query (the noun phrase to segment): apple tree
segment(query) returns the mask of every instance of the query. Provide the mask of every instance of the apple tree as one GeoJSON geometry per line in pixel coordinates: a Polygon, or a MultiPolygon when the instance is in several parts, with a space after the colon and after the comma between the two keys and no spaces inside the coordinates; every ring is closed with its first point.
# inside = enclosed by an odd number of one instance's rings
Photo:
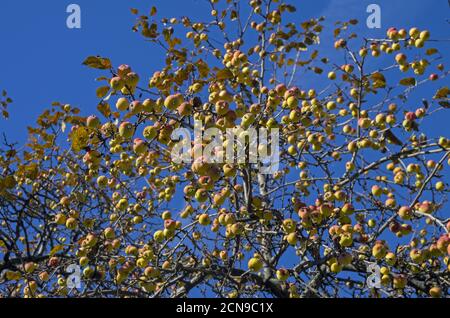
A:
{"type": "MultiPolygon", "coordinates": [[[[389,28],[384,38],[368,39],[353,32],[358,20],[337,22],[335,30],[324,29],[324,17],[298,22],[293,16],[295,7],[280,0],[253,0],[249,1],[209,0],[210,21],[196,21],[194,17],[160,18],[155,7],[147,14],[131,9],[137,20],[132,29],[161,54],[164,66],[150,74],[138,74],[131,66],[98,56],[89,56],[82,64],[98,72],[97,111],[87,114],[70,104],[55,102],[39,116],[34,127],[28,127],[28,144],[21,146],[2,140],[0,151],[0,293],[2,297],[177,297],[201,296],[244,297],[440,297],[450,293],[450,217],[447,204],[450,139],[429,128],[438,116],[447,116],[449,88],[443,84],[448,77],[438,45],[428,30],[389,28]],[[279,129],[278,170],[270,174],[261,174],[260,163],[243,161],[209,162],[203,157],[191,162],[175,161],[171,151],[182,141],[173,134],[179,127],[193,132],[195,121],[201,122],[203,131],[214,126],[221,131],[253,128],[279,129]],[[322,41],[334,37],[329,49],[324,49],[322,41]],[[80,272],[67,271],[75,265],[80,272]]],[[[192,141],[193,149],[205,149],[212,140],[192,141]]],[[[222,150],[235,146],[223,139],[222,150]]]]}

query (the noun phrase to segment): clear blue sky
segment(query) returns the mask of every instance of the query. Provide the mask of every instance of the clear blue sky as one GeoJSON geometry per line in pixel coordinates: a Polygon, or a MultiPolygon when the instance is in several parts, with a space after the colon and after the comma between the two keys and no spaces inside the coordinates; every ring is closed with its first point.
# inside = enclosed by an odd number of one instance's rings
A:
{"type": "MultiPolygon", "coordinates": [[[[11,119],[7,121],[0,121],[0,133],[8,130],[8,136],[13,140],[24,142],[26,137],[25,127],[33,123],[37,115],[53,101],[58,101],[75,105],[87,112],[95,112],[96,102],[95,89],[98,85],[93,80],[100,72],[81,66],[81,61],[89,55],[109,56],[115,65],[126,63],[132,65],[145,80],[159,67],[163,57],[159,51],[130,30],[135,18],[130,12],[131,7],[139,8],[146,13],[152,5],[158,6],[158,16],[190,16],[199,18],[208,17],[210,10],[206,0],[134,0],[122,1],[100,0],[42,0],[38,1],[2,0],[0,4],[0,37],[2,45],[0,52],[1,67],[0,76],[0,89],[6,89],[15,102],[11,106],[11,119]],[[82,7],[82,27],[79,31],[66,28],[66,7],[73,2],[82,7]]],[[[347,19],[353,17],[365,22],[367,15],[366,8],[369,3],[378,3],[382,10],[382,30],[368,29],[364,22],[360,24],[359,31],[368,36],[380,36],[389,26],[406,27],[416,26],[430,28],[433,38],[448,38],[449,18],[450,8],[446,0],[425,1],[421,0],[385,0],[381,1],[351,0],[315,0],[313,1],[296,1],[298,9],[295,18],[301,21],[309,17],[323,15],[331,21],[347,19]]],[[[328,22],[329,32],[333,28],[328,22]]]]}

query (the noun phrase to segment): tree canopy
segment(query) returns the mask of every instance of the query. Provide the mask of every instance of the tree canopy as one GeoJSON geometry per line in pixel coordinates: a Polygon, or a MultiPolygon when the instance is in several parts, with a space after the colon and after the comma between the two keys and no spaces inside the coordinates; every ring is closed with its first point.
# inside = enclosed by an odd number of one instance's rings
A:
{"type": "MultiPolygon", "coordinates": [[[[235,297],[442,297],[450,292],[450,217],[447,204],[450,139],[421,128],[449,111],[447,76],[439,46],[426,29],[390,27],[383,39],[362,38],[352,31],[358,20],[336,22],[335,31],[323,29],[324,17],[299,22],[291,17],[296,10],[293,5],[273,0],[229,1],[210,0],[211,21],[195,21],[194,17],[160,18],[155,7],[147,14],[131,9],[137,20],[132,30],[165,56],[165,66],[151,74],[137,74],[131,66],[99,56],[88,56],[82,64],[97,71],[97,111],[85,114],[65,102],[56,102],[41,114],[34,127],[28,127],[29,139],[24,147],[4,139],[0,148],[0,293],[2,297],[173,297],[206,296],[235,297]],[[203,131],[214,126],[221,131],[253,128],[279,129],[278,170],[270,175],[261,173],[261,164],[247,161],[208,163],[204,157],[191,162],[175,162],[172,151],[180,142],[173,134],[180,127],[193,132],[195,121],[201,122],[203,131]],[[333,31],[333,51],[322,49],[322,33],[333,31]],[[410,98],[424,85],[433,85],[434,95],[410,98]],[[73,265],[81,266],[80,286],[73,286],[74,279],[73,265]]],[[[204,149],[212,140],[193,141],[193,149],[204,149]]],[[[215,154],[235,145],[224,140],[215,154]]],[[[3,93],[2,110],[12,101],[3,93]]],[[[243,157],[250,155],[248,142],[243,157]]]]}

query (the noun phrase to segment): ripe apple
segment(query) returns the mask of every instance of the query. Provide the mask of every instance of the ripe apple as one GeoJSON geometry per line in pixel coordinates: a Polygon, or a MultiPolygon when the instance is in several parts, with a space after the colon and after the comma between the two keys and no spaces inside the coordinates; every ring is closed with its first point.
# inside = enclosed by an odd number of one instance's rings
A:
{"type": "Polygon", "coordinates": [[[72,217],[71,217],[67,219],[66,224],[65,224],[68,229],[73,230],[77,227],[78,223],[76,219],[72,217]]]}
{"type": "Polygon", "coordinates": [[[289,272],[288,270],[284,268],[281,268],[276,271],[276,276],[278,280],[282,281],[286,281],[289,277],[289,272]]]}
{"type": "Polygon", "coordinates": [[[137,154],[139,155],[144,153],[147,152],[148,148],[146,142],[143,140],[139,138],[135,138],[133,142],[133,151],[137,154]]]}
{"type": "Polygon", "coordinates": [[[373,185],[371,190],[373,195],[377,197],[381,196],[381,195],[383,192],[382,188],[377,185],[373,185]]]}
{"type": "Polygon", "coordinates": [[[130,66],[125,64],[123,64],[118,67],[118,76],[122,78],[123,78],[129,73],[132,71],[130,66]]]}
{"type": "Polygon", "coordinates": [[[248,262],[248,267],[252,272],[256,272],[260,271],[263,265],[263,263],[260,258],[252,257],[248,262]]]}
{"type": "Polygon", "coordinates": [[[120,126],[119,127],[119,134],[122,138],[129,139],[134,135],[134,131],[135,131],[133,124],[129,122],[122,122],[120,126]]]}
{"type": "Polygon", "coordinates": [[[211,222],[210,218],[208,214],[201,214],[198,219],[200,225],[206,226],[210,224],[211,222]]]}
{"type": "Polygon", "coordinates": [[[175,110],[183,103],[184,99],[182,95],[183,94],[178,93],[176,94],[167,96],[165,100],[164,101],[164,106],[169,109],[171,110],[175,110]]]}
{"type": "Polygon", "coordinates": [[[110,85],[113,90],[117,91],[121,90],[124,86],[124,84],[123,80],[119,77],[113,77],[110,81],[110,85]]]}
{"type": "Polygon", "coordinates": [[[116,103],[116,108],[120,111],[124,111],[128,110],[129,106],[128,100],[126,98],[122,97],[123,98],[119,98],[116,103]]]}
{"type": "Polygon", "coordinates": [[[438,191],[443,191],[445,189],[445,185],[442,181],[438,181],[435,185],[435,189],[438,191]]]}

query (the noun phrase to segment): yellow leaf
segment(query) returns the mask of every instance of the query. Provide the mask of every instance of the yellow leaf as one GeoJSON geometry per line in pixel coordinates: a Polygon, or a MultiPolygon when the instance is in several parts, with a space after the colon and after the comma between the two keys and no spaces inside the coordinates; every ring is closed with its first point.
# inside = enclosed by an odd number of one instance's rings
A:
{"type": "Polygon", "coordinates": [[[89,132],[87,128],[82,126],[81,126],[72,132],[71,138],[72,142],[72,149],[76,152],[78,152],[85,148],[88,144],[89,136],[89,132]]]}
{"type": "Polygon", "coordinates": [[[218,80],[224,80],[229,79],[233,77],[233,73],[230,70],[226,69],[222,69],[217,72],[216,76],[218,80]]]}
{"type": "Polygon", "coordinates": [[[445,86],[446,87],[443,87],[438,90],[433,98],[436,99],[443,99],[447,97],[450,93],[450,92],[449,88],[445,86]]]}
{"type": "Polygon", "coordinates": [[[410,78],[405,78],[401,80],[400,81],[399,83],[404,86],[412,86],[416,85],[416,79],[412,77],[408,77],[410,78]]]}
{"type": "Polygon", "coordinates": [[[432,55],[438,52],[438,50],[434,48],[430,48],[426,50],[426,54],[428,55],[432,55]]]}
{"type": "Polygon", "coordinates": [[[107,86],[103,86],[98,88],[97,87],[96,94],[98,98],[103,98],[108,93],[110,88],[107,86]]]}
{"type": "Polygon", "coordinates": [[[109,59],[107,58],[98,57],[94,56],[90,56],[84,60],[82,64],[92,68],[105,70],[111,68],[111,63],[109,59]]]}
{"type": "Polygon", "coordinates": [[[386,80],[383,74],[378,72],[377,72],[373,74],[372,73],[371,77],[373,81],[373,87],[376,88],[382,88],[386,87],[386,80]]]}
{"type": "Polygon", "coordinates": [[[56,247],[55,245],[49,253],[50,256],[52,256],[61,251],[62,249],[63,251],[63,245],[56,245],[56,247]]]}

